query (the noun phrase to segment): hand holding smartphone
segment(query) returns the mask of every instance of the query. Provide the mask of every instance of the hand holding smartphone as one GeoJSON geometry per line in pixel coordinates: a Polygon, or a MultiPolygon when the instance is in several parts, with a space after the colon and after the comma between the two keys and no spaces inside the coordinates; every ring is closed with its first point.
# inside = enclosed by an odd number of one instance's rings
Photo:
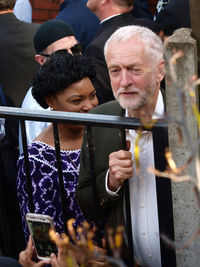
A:
{"type": "Polygon", "coordinates": [[[26,219],[30,233],[31,234],[36,253],[38,259],[43,260],[50,260],[50,256],[52,252],[56,254],[57,254],[57,247],[55,243],[51,240],[49,236],[49,232],[51,229],[55,231],[55,229],[52,218],[50,216],[46,215],[30,213],[26,213],[26,219]]]}

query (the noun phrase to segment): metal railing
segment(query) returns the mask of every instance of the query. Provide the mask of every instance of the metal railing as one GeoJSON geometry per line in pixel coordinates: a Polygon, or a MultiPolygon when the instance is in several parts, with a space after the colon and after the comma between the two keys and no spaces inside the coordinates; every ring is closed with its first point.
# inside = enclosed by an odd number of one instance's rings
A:
{"type": "MultiPolygon", "coordinates": [[[[63,179],[60,155],[60,146],[58,130],[57,124],[61,123],[74,124],[79,125],[83,125],[86,127],[88,139],[90,164],[91,169],[91,173],[93,192],[94,202],[98,207],[98,203],[97,193],[95,172],[94,168],[94,164],[95,160],[93,150],[94,150],[92,138],[92,126],[102,127],[117,128],[120,130],[122,139],[122,149],[126,149],[125,129],[132,129],[136,130],[141,128],[141,123],[140,119],[115,116],[83,113],[78,113],[51,111],[43,111],[25,110],[20,108],[4,107],[0,107],[0,117],[7,118],[14,118],[20,121],[23,147],[27,181],[29,200],[29,207],[31,212],[34,212],[34,205],[32,195],[32,190],[28,156],[25,121],[27,120],[38,121],[53,122],[54,139],[59,180],[63,218],[63,222],[67,221],[67,216],[66,214],[64,192],[63,179]]],[[[133,254],[132,234],[129,197],[128,181],[125,186],[126,188],[126,206],[127,222],[130,225],[127,225],[127,229],[129,229],[128,239],[129,247],[129,255],[133,254]]],[[[164,128],[168,126],[165,120],[159,119],[154,125],[154,128],[144,130],[151,130],[152,132],[159,128],[164,128]]],[[[98,226],[98,214],[94,214],[95,221],[98,226]]],[[[64,223],[66,233],[67,232],[66,223],[64,223]]]]}

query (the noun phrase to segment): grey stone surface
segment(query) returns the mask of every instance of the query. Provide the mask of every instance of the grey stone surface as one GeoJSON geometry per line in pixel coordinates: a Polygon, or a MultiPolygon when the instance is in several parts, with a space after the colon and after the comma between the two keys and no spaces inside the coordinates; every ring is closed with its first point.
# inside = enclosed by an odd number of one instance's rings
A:
{"type": "MultiPolygon", "coordinates": [[[[166,82],[166,91],[167,113],[171,118],[186,122],[188,133],[181,124],[179,127],[183,136],[183,140],[181,144],[177,129],[179,124],[173,122],[169,124],[169,146],[178,167],[179,167],[186,163],[191,156],[198,155],[198,131],[197,122],[192,110],[190,97],[188,92],[185,88],[185,86],[191,76],[197,73],[197,48],[196,41],[191,36],[191,30],[182,28],[175,31],[175,33],[166,40],[165,48],[166,82]],[[177,78],[177,82],[174,83],[171,77],[170,72],[169,63],[173,54],[178,51],[183,51],[183,56],[178,59],[174,67],[177,78]],[[185,99],[181,99],[178,95],[179,90],[184,93],[185,99]],[[184,109],[180,110],[180,103],[183,103],[184,109]]],[[[173,201],[175,232],[175,237],[176,241],[184,242],[188,240],[198,228],[200,224],[200,210],[198,207],[196,198],[193,189],[194,184],[190,182],[182,182],[178,183],[172,183],[173,201]]],[[[200,266],[200,235],[188,248],[177,250],[177,266],[183,267],[190,266],[200,266]]],[[[195,163],[194,159],[189,165],[185,173],[190,175],[196,178],[195,163]]]]}

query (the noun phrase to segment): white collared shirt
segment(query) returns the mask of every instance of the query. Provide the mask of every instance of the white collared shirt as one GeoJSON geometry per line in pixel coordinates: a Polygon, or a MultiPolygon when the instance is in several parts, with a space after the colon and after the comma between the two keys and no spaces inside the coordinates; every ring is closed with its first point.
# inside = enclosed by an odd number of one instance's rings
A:
{"type": "MultiPolygon", "coordinates": [[[[26,128],[26,133],[27,141],[27,145],[31,143],[42,131],[50,125],[50,123],[49,122],[31,121],[27,121],[25,122],[26,128]]],[[[28,91],[22,103],[22,104],[21,108],[25,109],[38,110],[40,111],[45,109],[42,108],[33,97],[32,94],[32,86],[28,91]]],[[[22,142],[21,132],[21,128],[19,124],[19,149],[20,155],[23,151],[22,142]]],[[[50,108],[49,108],[45,110],[50,110],[50,108]]]]}
{"type": "MultiPolygon", "coordinates": [[[[149,131],[143,131],[139,142],[140,154],[139,158],[140,162],[140,173],[129,179],[129,180],[131,211],[132,228],[134,248],[134,256],[140,266],[151,267],[161,267],[160,239],[159,234],[158,212],[157,203],[156,183],[155,176],[147,172],[147,168],[150,166],[154,166],[154,159],[153,142],[152,133],[149,131]]],[[[153,118],[161,118],[164,114],[164,105],[161,92],[159,91],[158,99],[154,113],[153,118]]],[[[126,139],[131,141],[130,151],[132,152],[133,163],[134,161],[134,151],[135,139],[137,136],[137,132],[131,129],[126,131],[126,139]]],[[[110,191],[107,186],[107,175],[106,180],[106,189],[108,193],[113,195],[117,193],[119,189],[115,192],[110,191]]],[[[134,170],[134,174],[136,174],[135,164],[133,164],[134,170]]],[[[128,112],[126,109],[126,117],[128,117],[128,112]]]]}
{"type": "Polygon", "coordinates": [[[101,24],[106,21],[114,17],[121,15],[123,13],[120,13],[113,15],[106,18],[99,23],[101,24]]]}

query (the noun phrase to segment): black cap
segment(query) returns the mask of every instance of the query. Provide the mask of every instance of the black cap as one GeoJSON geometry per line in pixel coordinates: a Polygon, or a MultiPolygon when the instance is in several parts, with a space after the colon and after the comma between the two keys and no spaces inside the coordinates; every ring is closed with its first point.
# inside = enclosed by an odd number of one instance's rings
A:
{"type": "Polygon", "coordinates": [[[60,20],[52,19],[54,20],[49,20],[45,22],[39,27],[34,36],[33,40],[34,46],[38,54],[39,53],[41,52],[51,44],[58,40],[68,36],[74,36],[74,34],[73,30],[70,25],[60,20]]]}

